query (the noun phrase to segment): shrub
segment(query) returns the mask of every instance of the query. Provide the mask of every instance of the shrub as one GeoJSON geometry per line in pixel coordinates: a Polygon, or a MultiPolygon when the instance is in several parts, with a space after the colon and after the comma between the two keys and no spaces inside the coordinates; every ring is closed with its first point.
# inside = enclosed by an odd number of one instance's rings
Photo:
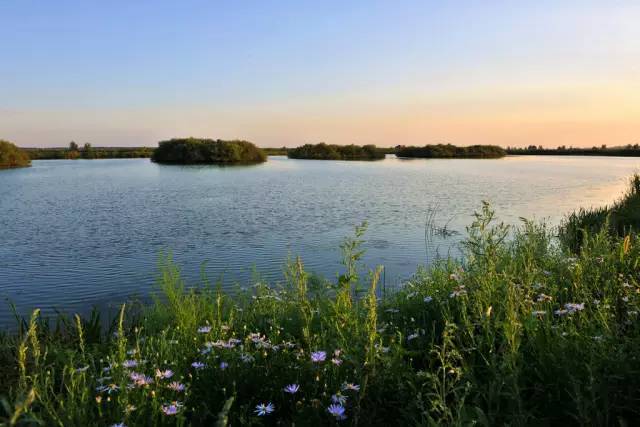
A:
{"type": "Polygon", "coordinates": [[[243,164],[260,163],[266,161],[267,156],[263,151],[250,142],[238,140],[229,141],[206,139],[187,138],[185,139],[174,139],[160,142],[158,147],[154,152],[151,158],[154,162],[163,163],[186,164],[243,164]]]}
{"type": "Polygon", "coordinates": [[[31,165],[31,161],[27,153],[8,141],[0,140],[0,169],[5,168],[27,167],[31,165]]]}
{"type": "Polygon", "coordinates": [[[397,146],[396,153],[397,157],[418,158],[498,158],[506,156],[505,150],[498,146],[490,145],[476,145],[460,147],[449,144],[440,144],[436,145],[427,145],[423,147],[413,147],[397,146]]]}
{"type": "Polygon", "coordinates": [[[325,160],[377,160],[382,159],[386,156],[383,151],[377,149],[375,145],[363,145],[365,146],[349,145],[344,146],[336,145],[330,145],[323,142],[318,144],[307,144],[288,150],[287,154],[289,158],[300,159],[325,160]]]}

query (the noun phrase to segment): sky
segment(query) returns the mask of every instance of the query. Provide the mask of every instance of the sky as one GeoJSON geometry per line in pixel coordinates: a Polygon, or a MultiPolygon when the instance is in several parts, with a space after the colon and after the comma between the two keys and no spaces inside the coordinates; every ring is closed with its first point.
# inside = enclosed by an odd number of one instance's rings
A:
{"type": "Polygon", "coordinates": [[[335,144],[420,145],[437,143],[472,144],[567,146],[624,145],[640,141],[640,1],[541,0],[499,1],[371,1],[144,1],[70,1],[0,0],[0,137],[24,147],[65,146],[72,140],[97,146],[155,146],[159,140],[186,136],[249,140],[263,147],[294,146],[322,141],[335,144]]]}

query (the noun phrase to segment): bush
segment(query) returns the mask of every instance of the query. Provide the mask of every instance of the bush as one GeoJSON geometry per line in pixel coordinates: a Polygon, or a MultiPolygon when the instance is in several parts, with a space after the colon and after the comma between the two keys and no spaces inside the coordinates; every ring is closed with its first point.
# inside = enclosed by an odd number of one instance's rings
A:
{"type": "Polygon", "coordinates": [[[289,158],[298,159],[327,160],[377,160],[382,159],[386,156],[383,151],[377,149],[375,145],[366,145],[362,146],[352,145],[341,146],[337,145],[330,145],[323,142],[318,144],[307,144],[288,150],[287,154],[289,158]]]}
{"type": "Polygon", "coordinates": [[[0,140],[0,169],[5,168],[27,167],[31,165],[31,161],[27,153],[8,141],[0,140]]]}
{"type": "Polygon", "coordinates": [[[154,152],[151,158],[154,162],[163,163],[186,164],[243,164],[260,163],[266,161],[267,157],[263,151],[250,142],[238,140],[229,141],[206,139],[187,138],[185,139],[174,139],[160,142],[158,147],[154,152]]]}
{"type": "Polygon", "coordinates": [[[460,147],[449,144],[440,144],[436,145],[427,145],[423,147],[411,147],[399,146],[395,149],[397,157],[418,158],[498,158],[506,156],[506,151],[499,146],[489,145],[476,145],[460,147]]]}

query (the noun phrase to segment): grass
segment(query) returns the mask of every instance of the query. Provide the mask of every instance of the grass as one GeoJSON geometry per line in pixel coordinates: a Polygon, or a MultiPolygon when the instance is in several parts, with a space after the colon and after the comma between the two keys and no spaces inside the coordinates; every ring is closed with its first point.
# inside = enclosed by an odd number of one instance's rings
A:
{"type": "Polygon", "coordinates": [[[582,209],[566,217],[560,229],[560,236],[564,243],[575,251],[579,250],[586,234],[597,232],[604,227],[612,234],[623,237],[628,234],[640,230],[640,174],[635,174],[630,180],[627,192],[621,199],[609,206],[591,209],[582,209]]]}
{"type": "Polygon", "coordinates": [[[542,225],[526,221],[514,229],[496,222],[493,211],[485,204],[468,229],[463,261],[443,260],[429,269],[421,269],[398,291],[381,299],[378,288],[379,270],[364,273],[359,264],[365,245],[365,224],[342,244],[344,270],[333,283],[310,276],[299,258],[288,263],[284,283],[268,285],[258,277],[248,288],[225,293],[210,283],[186,284],[170,258],[161,262],[156,299],[152,305],[123,305],[116,322],[104,325],[97,314],[88,319],[67,320],[55,327],[35,315],[14,334],[1,337],[0,357],[5,394],[0,415],[5,425],[55,425],[62,426],[111,425],[337,425],[634,425],[640,418],[640,322],[640,245],[635,233],[619,236],[605,229],[584,233],[579,253],[575,254],[542,225]]]}

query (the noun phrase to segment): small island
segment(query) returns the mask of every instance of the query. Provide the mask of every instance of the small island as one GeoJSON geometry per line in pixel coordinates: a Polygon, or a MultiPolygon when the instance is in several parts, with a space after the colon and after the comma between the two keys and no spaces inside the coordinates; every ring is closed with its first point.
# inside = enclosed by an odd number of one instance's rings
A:
{"type": "Polygon", "coordinates": [[[331,160],[379,160],[385,157],[384,151],[377,149],[375,145],[366,145],[362,146],[354,145],[347,145],[343,146],[337,145],[330,145],[323,142],[318,144],[308,144],[287,150],[287,157],[294,159],[331,160]]]}
{"type": "Polygon", "coordinates": [[[407,158],[499,158],[504,157],[507,153],[503,148],[493,145],[476,145],[461,147],[450,144],[439,144],[435,145],[426,145],[422,147],[404,146],[396,146],[396,156],[407,158]]]}
{"type": "Polygon", "coordinates": [[[158,163],[179,164],[248,164],[261,163],[266,161],[267,157],[263,150],[259,148],[250,142],[241,140],[233,140],[229,141],[221,140],[190,138],[185,138],[181,139],[173,139],[160,142],[158,147],[151,156],[151,160],[158,163]]]}
{"type": "Polygon", "coordinates": [[[24,167],[31,166],[31,160],[28,154],[10,142],[4,140],[0,140],[0,169],[24,167]]]}

